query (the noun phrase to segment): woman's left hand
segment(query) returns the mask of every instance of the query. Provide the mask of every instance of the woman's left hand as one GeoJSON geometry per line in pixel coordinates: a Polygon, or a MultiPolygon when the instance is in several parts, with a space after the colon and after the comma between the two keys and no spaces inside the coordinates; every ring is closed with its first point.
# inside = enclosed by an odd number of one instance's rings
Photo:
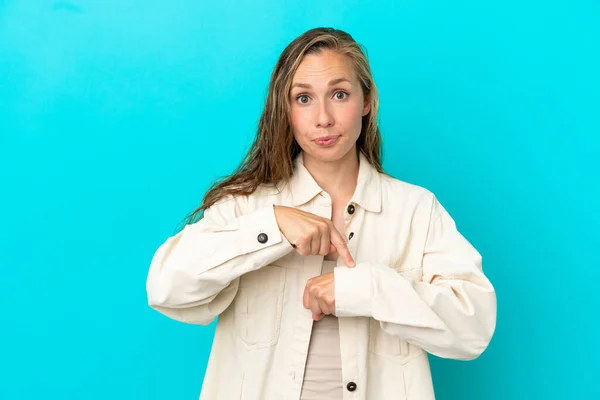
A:
{"type": "Polygon", "coordinates": [[[313,320],[318,321],[326,315],[335,314],[335,301],[334,276],[334,272],[330,272],[325,274],[309,279],[305,287],[303,299],[303,304],[305,308],[311,310],[313,316],[313,320]]]}

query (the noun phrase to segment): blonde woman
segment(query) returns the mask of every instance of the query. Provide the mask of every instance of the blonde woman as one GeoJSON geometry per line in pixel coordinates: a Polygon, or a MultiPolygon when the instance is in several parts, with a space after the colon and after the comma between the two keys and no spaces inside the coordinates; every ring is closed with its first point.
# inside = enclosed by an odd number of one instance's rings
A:
{"type": "Polygon", "coordinates": [[[362,49],[348,33],[334,29],[318,28],[305,32],[286,47],[274,68],[256,138],[244,161],[232,175],[209,188],[200,207],[190,214],[182,230],[165,241],[157,250],[150,265],[147,284],[149,305],[169,317],[186,323],[206,325],[219,317],[200,399],[214,400],[431,399],[435,398],[427,353],[447,358],[467,360],[476,358],[488,347],[496,324],[496,291],[482,271],[481,256],[457,230],[454,221],[430,191],[391,177],[382,171],[380,133],[377,122],[378,98],[369,63],[362,49]]]}

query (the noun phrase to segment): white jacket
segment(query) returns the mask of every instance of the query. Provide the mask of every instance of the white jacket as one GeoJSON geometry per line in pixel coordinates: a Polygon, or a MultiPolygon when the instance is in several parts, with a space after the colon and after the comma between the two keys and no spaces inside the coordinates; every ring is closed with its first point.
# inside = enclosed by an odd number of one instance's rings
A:
{"type": "MultiPolygon", "coordinates": [[[[496,323],[496,298],[494,288],[482,271],[481,256],[457,230],[453,220],[430,191],[380,173],[361,154],[357,187],[344,216],[348,247],[358,266],[350,270],[339,257],[334,272],[336,314],[339,321],[344,400],[434,400],[430,369],[426,352],[440,357],[467,360],[477,358],[490,342],[496,323]]],[[[297,157],[294,177],[277,189],[260,187],[253,195],[224,199],[206,210],[203,219],[186,227],[159,247],[152,260],[147,281],[148,300],[151,307],[173,319],[188,323],[206,325],[219,316],[200,400],[299,400],[313,319],[311,312],[303,307],[302,297],[307,280],[320,274],[323,256],[302,256],[296,253],[278,228],[272,205],[292,206],[331,219],[333,203],[304,167],[302,153],[297,157]]]]}

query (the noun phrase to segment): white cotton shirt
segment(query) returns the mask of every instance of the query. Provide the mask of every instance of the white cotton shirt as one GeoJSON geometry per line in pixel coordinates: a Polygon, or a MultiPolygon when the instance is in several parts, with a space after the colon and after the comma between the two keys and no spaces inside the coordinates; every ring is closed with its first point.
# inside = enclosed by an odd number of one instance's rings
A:
{"type": "MultiPolygon", "coordinates": [[[[446,358],[465,360],[476,358],[486,349],[494,333],[496,321],[496,295],[493,287],[482,271],[481,255],[458,231],[453,219],[430,191],[378,172],[361,153],[357,186],[344,214],[344,231],[349,249],[357,265],[348,269],[338,257],[334,271],[335,299],[339,333],[343,400],[435,399],[427,353],[446,358]]],[[[307,280],[321,273],[323,256],[302,256],[297,254],[277,226],[273,205],[291,206],[330,219],[332,215],[332,199],[318,185],[305,167],[301,153],[296,159],[294,176],[276,188],[261,187],[251,195],[225,198],[206,210],[202,219],[169,238],[156,250],[151,262],[146,284],[149,305],[169,317],[186,323],[206,325],[219,318],[200,396],[200,400],[300,400],[313,324],[311,312],[303,307],[303,293],[307,280]]]]}

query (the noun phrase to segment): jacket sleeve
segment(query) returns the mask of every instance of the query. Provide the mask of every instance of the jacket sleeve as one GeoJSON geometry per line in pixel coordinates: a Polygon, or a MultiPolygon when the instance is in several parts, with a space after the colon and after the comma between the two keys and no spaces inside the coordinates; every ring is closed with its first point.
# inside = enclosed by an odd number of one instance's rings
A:
{"type": "Polygon", "coordinates": [[[422,281],[414,282],[388,266],[374,263],[358,263],[356,268],[336,267],[334,271],[336,312],[337,317],[360,316],[371,317],[379,321],[383,331],[407,341],[438,357],[466,360],[477,358],[487,347],[495,330],[496,320],[496,297],[494,287],[482,272],[482,257],[457,230],[454,221],[434,196],[421,266],[414,266],[422,269],[422,281]]]}
{"type": "Polygon", "coordinates": [[[205,210],[203,218],[196,223],[186,225],[182,231],[166,240],[156,251],[151,261],[146,284],[149,305],[161,313],[176,320],[188,323],[206,325],[210,323],[230,305],[236,295],[240,276],[246,273],[260,268],[282,257],[294,249],[280,231],[276,220],[273,205],[266,206],[244,215],[238,216],[234,198],[218,203],[205,210]]]}

